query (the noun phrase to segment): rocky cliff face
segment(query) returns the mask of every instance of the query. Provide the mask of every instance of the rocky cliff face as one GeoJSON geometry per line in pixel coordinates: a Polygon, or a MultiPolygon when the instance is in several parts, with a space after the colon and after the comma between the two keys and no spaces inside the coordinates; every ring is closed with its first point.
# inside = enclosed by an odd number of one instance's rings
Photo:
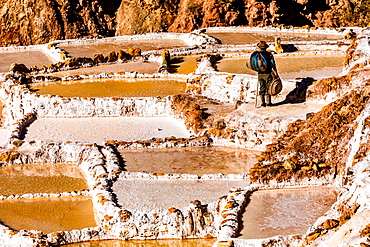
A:
{"type": "Polygon", "coordinates": [[[114,19],[116,7],[114,1],[93,1],[81,0],[77,1],[67,0],[29,0],[23,1],[7,0],[0,3],[0,46],[19,45],[28,45],[45,43],[55,39],[67,39],[101,35],[105,36],[114,34],[114,19]]]}
{"type": "Polygon", "coordinates": [[[11,0],[3,0],[0,4],[0,46],[19,45],[27,45],[44,43],[54,39],[66,39],[100,35],[107,36],[153,32],[188,32],[199,28],[219,26],[233,26],[244,25],[248,26],[269,25],[288,25],[301,26],[334,27],[354,25],[367,25],[368,1],[346,0],[208,0],[204,1],[196,0],[103,0],[96,0],[92,1],[82,0],[75,1],[69,0],[27,0],[23,1],[11,0]]]}

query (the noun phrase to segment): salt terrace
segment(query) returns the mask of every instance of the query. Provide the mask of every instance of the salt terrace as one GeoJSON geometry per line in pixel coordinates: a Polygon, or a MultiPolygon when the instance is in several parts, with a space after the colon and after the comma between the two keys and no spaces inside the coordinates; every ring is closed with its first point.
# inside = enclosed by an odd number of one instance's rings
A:
{"type": "MultiPolygon", "coordinates": [[[[57,245],[90,246],[88,241],[100,241],[101,246],[110,246],[105,240],[125,240],[121,246],[132,246],[136,243],[157,247],[157,242],[148,242],[143,240],[159,240],[158,246],[167,245],[164,239],[184,239],[179,242],[170,240],[169,246],[277,246],[281,244],[295,246],[320,244],[320,235],[328,234],[324,242],[347,241],[345,230],[334,232],[331,224],[342,224],[336,219],[345,206],[352,215],[362,206],[361,216],[369,220],[367,201],[353,198],[366,198],[368,166],[365,160],[350,171],[360,178],[351,176],[297,177],[291,180],[272,180],[265,182],[257,180],[258,162],[262,162],[273,141],[285,134],[293,122],[309,119],[352,88],[360,87],[368,74],[351,75],[351,84],[326,92],[322,98],[315,90],[322,80],[348,75],[355,68],[367,68],[361,62],[368,60],[367,30],[356,29],[365,39],[358,39],[358,47],[362,52],[356,61],[348,59],[348,49],[353,43],[343,39],[346,30],[323,29],[233,28],[206,28],[185,34],[163,33],[105,38],[58,41],[39,46],[4,48],[0,49],[2,73],[12,64],[10,72],[1,74],[0,100],[3,106],[0,134],[1,155],[0,180],[15,183],[2,183],[0,190],[0,246],[53,246],[57,245]],[[274,37],[281,37],[284,52],[275,56],[283,79],[284,91],[273,99],[274,108],[256,108],[256,74],[245,68],[244,63],[261,38],[272,44],[274,37]],[[306,85],[304,99],[296,102],[289,96],[303,78],[313,77],[313,91],[306,85]],[[14,59],[14,54],[22,56],[25,51],[34,58],[14,59]],[[343,183],[347,179],[352,179],[351,183],[343,183]],[[28,68],[21,65],[14,62],[27,64],[28,68]]],[[[349,167],[368,131],[364,126],[351,141],[348,163],[349,167]]],[[[355,215],[352,228],[357,230],[366,228],[366,220],[362,221],[355,215]]],[[[360,128],[368,115],[364,110],[358,121],[360,128]]],[[[358,243],[362,238],[353,232],[351,241],[358,243]]],[[[332,88],[338,83],[335,79],[328,79],[332,88]]],[[[292,164],[286,161],[283,167],[288,170],[292,164]]],[[[270,173],[277,173],[278,168],[271,166],[270,173]]]]}

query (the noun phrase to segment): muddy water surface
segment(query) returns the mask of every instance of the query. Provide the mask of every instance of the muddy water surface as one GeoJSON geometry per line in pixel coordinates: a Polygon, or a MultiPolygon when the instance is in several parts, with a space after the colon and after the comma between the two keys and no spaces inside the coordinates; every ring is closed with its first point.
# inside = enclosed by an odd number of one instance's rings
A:
{"type": "Polygon", "coordinates": [[[79,243],[64,245],[66,247],[145,247],[201,247],[211,247],[216,241],[216,239],[193,239],[191,240],[150,240],[142,241],[138,240],[122,241],[117,240],[101,241],[93,241],[89,242],[79,243]]]}
{"type": "Polygon", "coordinates": [[[242,223],[243,227],[240,233],[242,235],[238,238],[247,239],[266,238],[278,235],[285,235],[304,234],[313,223],[329,209],[336,200],[338,194],[336,190],[329,188],[307,188],[303,189],[289,189],[256,191],[249,198],[250,202],[247,205],[244,213],[242,216],[242,223]]]}
{"type": "Polygon", "coordinates": [[[155,50],[168,49],[180,47],[184,47],[189,46],[185,42],[179,39],[160,39],[156,40],[141,40],[119,41],[100,41],[92,43],[72,44],[63,44],[58,45],[58,47],[68,52],[70,56],[75,57],[92,57],[96,54],[101,54],[106,55],[112,51],[117,51],[121,50],[126,51],[131,48],[139,48],[143,51],[155,50]]]}
{"type": "Polygon", "coordinates": [[[196,148],[185,148],[163,149],[131,150],[119,150],[125,162],[125,170],[133,172],[140,172],[144,171],[152,173],[170,173],[191,174],[195,174],[199,176],[206,174],[216,174],[220,173],[227,174],[233,174],[248,173],[249,168],[253,166],[257,161],[257,157],[261,152],[248,150],[220,147],[200,147],[196,148]]]}
{"type": "Polygon", "coordinates": [[[191,73],[195,71],[197,67],[197,59],[201,56],[184,56],[180,57],[173,57],[170,62],[169,71],[171,73],[183,74],[187,74],[191,73]]]}
{"type": "Polygon", "coordinates": [[[299,33],[294,33],[272,32],[217,32],[207,31],[207,34],[221,40],[222,44],[238,45],[258,43],[261,39],[267,42],[274,42],[276,37],[281,37],[282,43],[286,44],[287,41],[310,41],[333,40],[342,40],[344,36],[336,35],[317,34],[299,33]]]}
{"type": "Polygon", "coordinates": [[[72,191],[88,189],[86,181],[81,171],[76,165],[68,164],[28,164],[26,165],[16,165],[0,167],[0,195],[6,196],[18,194],[35,193],[60,193],[68,191],[72,191]]]}
{"type": "Polygon", "coordinates": [[[10,65],[13,63],[22,63],[26,65],[27,67],[36,66],[40,67],[52,63],[52,61],[41,51],[25,51],[19,50],[21,51],[11,52],[0,52],[0,73],[1,73],[9,71],[10,65]]]}
{"type": "Polygon", "coordinates": [[[97,226],[95,219],[91,198],[87,197],[71,197],[69,198],[55,198],[33,199],[28,199],[8,200],[0,201],[0,221],[4,224],[16,230],[29,230],[34,229],[39,230],[46,234],[56,231],[64,231],[76,229],[80,229],[97,226]]]}
{"type": "Polygon", "coordinates": [[[186,82],[177,80],[165,79],[148,79],[144,80],[136,79],[97,79],[93,80],[86,80],[66,82],[44,83],[31,84],[30,86],[31,90],[35,90],[40,94],[47,94],[58,95],[66,97],[156,97],[158,96],[163,97],[180,93],[184,93],[186,88],[186,82]]]}
{"type": "MultiPolygon", "coordinates": [[[[318,79],[335,76],[339,74],[342,70],[344,55],[304,55],[300,56],[282,56],[284,57],[275,56],[275,59],[277,66],[278,71],[282,79],[294,79],[300,77],[304,78],[307,77],[312,77],[318,79]]],[[[220,61],[217,65],[217,70],[224,72],[242,74],[248,74],[257,75],[256,72],[246,68],[245,64],[249,56],[244,58],[225,58],[220,61]]]]}

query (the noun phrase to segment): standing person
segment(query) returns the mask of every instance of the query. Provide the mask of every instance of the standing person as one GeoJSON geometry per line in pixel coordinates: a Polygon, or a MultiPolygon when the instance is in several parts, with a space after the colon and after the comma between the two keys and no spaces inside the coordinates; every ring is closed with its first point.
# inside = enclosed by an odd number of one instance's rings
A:
{"type": "Polygon", "coordinates": [[[258,52],[266,59],[267,65],[267,66],[266,70],[262,72],[260,71],[258,72],[258,76],[259,94],[262,102],[261,107],[269,107],[274,105],[271,102],[271,96],[269,93],[269,88],[274,78],[278,77],[278,75],[274,58],[272,54],[266,50],[269,46],[265,41],[260,41],[257,45],[257,51],[254,52],[258,52]]]}

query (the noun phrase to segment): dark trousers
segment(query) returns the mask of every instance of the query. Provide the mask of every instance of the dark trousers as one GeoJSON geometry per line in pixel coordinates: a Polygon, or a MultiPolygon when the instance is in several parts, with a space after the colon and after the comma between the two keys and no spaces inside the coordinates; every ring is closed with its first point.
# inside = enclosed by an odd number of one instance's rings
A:
{"type": "Polygon", "coordinates": [[[267,104],[271,104],[271,97],[268,93],[268,90],[272,81],[273,81],[273,75],[272,77],[271,73],[259,73],[258,76],[259,92],[257,93],[261,96],[262,104],[265,104],[267,101],[267,104]]]}

